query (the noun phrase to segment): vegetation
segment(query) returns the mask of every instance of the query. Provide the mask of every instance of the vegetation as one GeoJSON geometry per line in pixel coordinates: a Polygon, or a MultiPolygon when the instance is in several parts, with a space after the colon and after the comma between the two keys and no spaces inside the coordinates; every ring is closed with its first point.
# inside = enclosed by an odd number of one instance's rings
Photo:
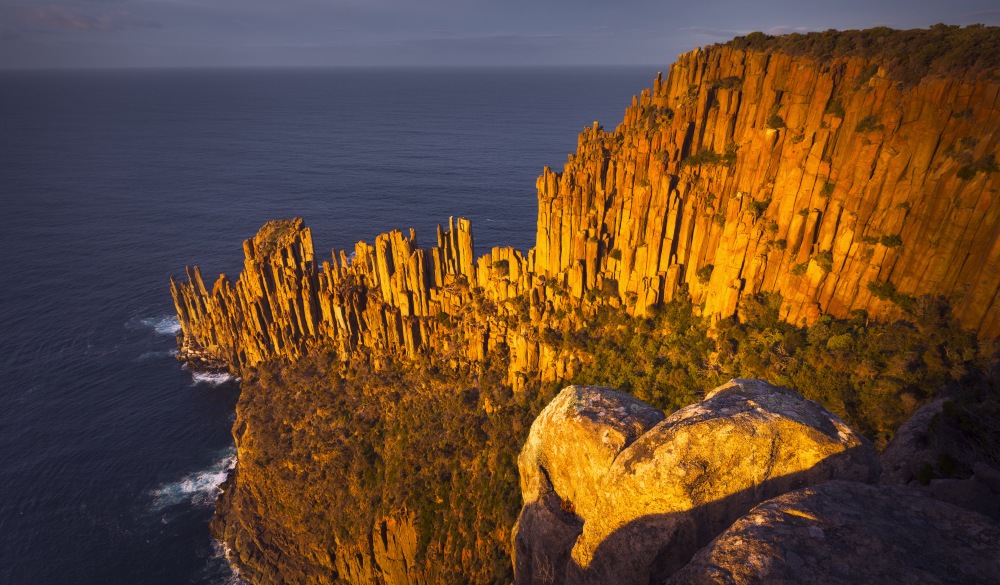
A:
{"type": "MultiPolygon", "coordinates": [[[[293,530],[305,550],[331,550],[346,546],[365,547],[373,527],[382,517],[413,518],[419,534],[419,562],[441,571],[436,580],[443,583],[501,583],[511,581],[510,534],[521,505],[516,459],[533,420],[562,384],[544,386],[535,381],[515,393],[504,380],[510,358],[501,347],[480,363],[451,363],[431,347],[419,361],[380,360],[377,369],[364,350],[348,364],[340,362],[333,351],[318,350],[295,362],[273,361],[246,375],[237,425],[260,430],[241,446],[240,475],[267,477],[261,501],[268,502],[268,520],[293,530]]],[[[575,355],[580,365],[570,382],[616,387],[669,412],[702,399],[706,391],[734,377],[757,377],[792,388],[824,405],[881,446],[917,407],[944,391],[970,397],[950,414],[955,425],[965,425],[985,449],[997,444],[995,423],[980,413],[1000,402],[987,374],[989,361],[971,333],[961,331],[942,298],[910,299],[905,319],[890,323],[871,323],[863,310],[845,320],[825,316],[812,326],[800,327],[779,320],[780,297],[774,294],[743,299],[739,316],[719,321],[711,335],[708,320],[696,317],[690,299],[683,298],[655,309],[650,317],[631,317],[624,310],[601,304],[583,327],[554,329],[556,321],[540,326],[537,339],[554,350],[575,355]]],[[[873,293],[893,300],[902,297],[889,282],[869,285],[873,293]]],[[[461,314],[450,321],[457,330],[468,325],[461,314]]],[[[942,476],[947,466],[928,470],[929,477],[942,476]]],[[[608,296],[615,295],[616,282],[605,280],[608,296]]],[[[698,270],[699,280],[710,276],[711,265],[698,270]]],[[[514,302],[510,305],[526,313],[528,302],[514,302]]]]}
{"type": "Polygon", "coordinates": [[[758,201],[759,200],[752,200],[750,203],[750,209],[754,215],[755,219],[759,219],[763,214],[772,202],[771,198],[766,199],[758,201]]]}
{"type": "Polygon", "coordinates": [[[829,273],[832,269],[833,263],[833,258],[832,251],[829,250],[820,252],[815,256],[815,260],[820,267],[825,273],[829,273]]]}
{"type": "Polygon", "coordinates": [[[709,336],[707,322],[692,316],[690,302],[681,301],[663,307],[650,319],[633,319],[603,308],[585,333],[568,337],[587,351],[588,360],[573,382],[607,385],[625,390],[669,412],[699,399],[709,389],[734,377],[756,377],[795,389],[808,398],[818,401],[882,446],[917,407],[941,391],[965,385],[987,391],[986,358],[979,353],[975,337],[959,328],[943,299],[925,298],[914,302],[907,320],[881,324],[869,322],[864,311],[857,311],[851,319],[838,320],[826,315],[812,327],[797,327],[779,320],[780,296],[764,295],[745,300],[738,317],[720,321],[713,338],[709,336]]]}
{"type": "Polygon", "coordinates": [[[710,149],[703,149],[697,153],[684,158],[681,162],[681,166],[719,165],[727,167],[733,166],[736,161],[736,148],[735,143],[727,146],[724,153],[720,154],[710,149]]]}
{"type": "Polygon", "coordinates": [[[841,118],[845,116],[846,112],[842,102],[840,99],[833,99],[828,105],[823,114],[832,115],[841,118]]]}
{"type": "Polygon", "coordinates": [[[973,163],[969,163],[964,165],[958,170],[957,175],[961,180],[969,180],[975,177],[977,173],[982,172],[987,174],[995,172],[1000,169],[994,155],[990,154],[973,163]]]}
{"type": "Polygon", "coordinates": [[[517,399],[502,382],[505,357],[499,354],[479,368],[454,370],[432,364],[388,362],[378,370],[362,360],[347,365],[337,361],[332,352],[317,352],[294,363],[276,362],[263,367],[245,381],[239,409],[243,424],[270,431],[255,433],[252,448],[241,449],[240,474],[266,476],[267,500],[275,520],[298,531],[297,541],[325,551],[337,548],[337,543],[364,543],[381,517],[414,518],[419,540],[420,561],[441,571],[440,582],[506,582],[511,576],[507,537],[520,509],[516,455],[541,404],[517,399]]]}
{"type": "Polygon", "coordinates": [[[886,27],[843,31],[829,30],[822,32],[773,36],[759,32],[737,37],[723,45],[743,50],[786,53],[795,56],[806,56],[824,63],[846,57],[859,57],[870,59],[885,69],[890,79],[907,84],[914,84],[924,76],[933,74],[947,75],[959,70],[972,75],[982,74],[993,75],[1000,67],[1000,28],[974,25],[964,27],[938,24],[927,29],[895,30],[886,27]]]}
{"type": "Polygon", "coordinates": [[[884,130],[885,126],[881,124],[878,117],[873,115],[869,115],[861,119],[855,127],[855,132],[860,133],[866,133],[868,132],[884,130]]]}
{"type": "Polygon", "coordinates": [[[777,114],[772,114],[768,119],[766,123],[767,128],[774,129],[781,129],[787,127],[782,117],[777,114]]]}
{"type": "Polygon", "coordinates": [[[737,76],[729,76],[724,78],[714,80],[710,82],[710,87],[717,89],[738,90],[742,88],[743,79],[737,76]]]}
{"type": "Polygon", "coordinates": [[[891,248],[893,248],[902,246],[902,238],[898,235],[894,234],[892,235],[882,235],[879,240],[882,245],[891,248]]]}

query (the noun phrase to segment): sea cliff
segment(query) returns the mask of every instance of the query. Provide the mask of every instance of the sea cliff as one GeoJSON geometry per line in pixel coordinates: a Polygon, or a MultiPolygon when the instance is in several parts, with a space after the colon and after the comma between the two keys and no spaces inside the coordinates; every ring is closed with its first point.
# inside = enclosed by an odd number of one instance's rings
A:
{"type": "Polygon", "coordinates": [[[235,562],[253,582],[488,582],[510,576],[495,559],[508,558],[514,510],[504,499],[517,491],[512,462],[532,420],[558,386],[582,376],[614,376],[601,356],[615,354],[616,370],[641,371],[630,391],[673,408],[687,404],[728,374],[774,377],[824,404],[884,445],[899,423],[947,384],[978,376],[976,338],[987,343],[1000,335],[1000,175],[996,164],[1000,134],[1000,80],[993,65],[942,70],[933,54],[918,75],[900,75],[897,62],[856,50],[823,53],[737,42],[688,52],[628,105],[622,122],[611,132],[596,123],[584,131],[561,173],[546,168],[538,180],[537,245],[527,253],[502,246],[476,257],[471,223],[454,218],[423,248],[414,232],[394,231],[318,258],[302,219],[272,221],[244,244],[245,268],[235,283],[223,274],[209,289],[196,266],[170,285],[181,326],[179,358],[206,367],[224,367],[246,378],[234,428],[240,459],[220,504],[215,530],[232,548],[235,562]],[[327,510],[333,493],[362,514],[327,510]],[[448,462],[413,447],[432,438],[448,462]]]}

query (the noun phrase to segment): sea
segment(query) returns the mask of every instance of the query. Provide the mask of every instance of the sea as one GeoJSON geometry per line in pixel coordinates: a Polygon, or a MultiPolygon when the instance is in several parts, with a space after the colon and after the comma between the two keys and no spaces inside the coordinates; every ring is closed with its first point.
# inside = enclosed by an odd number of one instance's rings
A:
{"type": "Polygon", "coordinates": [[[546,165],[560,171],[582,128],[598,121],[613,129],[633,95],[651,85],[657,67],[610,68],[428,69],[307,69],[0,71],[0,524],[0,584],[215,584],[239,582],[208,529],[219,486],[236,461],[230,429],[240,388],[237,380],[188,372],[175,360],[177,326],[167,278],[184,274],[186,264],[198,264],[209,281],[222,272],[235,279],[243,264],[241,243],[269,219],[302,217],[312,229],[318,258],[394,228],[416,228],[421,246],[435,243],[435,227],[452,216],[472,219],[477,255],[503,244],[525,251],[533,245],[537,213],[535,179],[546,165]]]}

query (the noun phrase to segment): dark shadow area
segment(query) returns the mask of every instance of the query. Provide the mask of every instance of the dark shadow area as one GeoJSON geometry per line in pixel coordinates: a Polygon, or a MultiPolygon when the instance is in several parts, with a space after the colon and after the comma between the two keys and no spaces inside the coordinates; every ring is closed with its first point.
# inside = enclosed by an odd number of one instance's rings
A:
{"type": "Polygon", "coordinates": [[[515,532],[515,583],[522,585],[569,585],[586,584],[615,585],[658,584],[686,565],[697,552],[758,504],[794,490],[835,479],[858,480],[860,446],[848,449],[821,461],[809,469],[777,477],[717,500],[680,512],[647,515],[632,521],[616,530],[600,543],[587,567],[580,566],[571,556],[572,549],[584,528],[583,520],[566,510],[567,505],[551,489],[541,500],[524,505],[515,532]]]}

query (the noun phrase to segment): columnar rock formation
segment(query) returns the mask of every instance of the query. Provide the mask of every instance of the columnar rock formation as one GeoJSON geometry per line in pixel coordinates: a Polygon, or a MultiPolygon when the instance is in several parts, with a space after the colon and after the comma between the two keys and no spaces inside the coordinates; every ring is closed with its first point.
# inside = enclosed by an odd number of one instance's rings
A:
{"type": "Polygon", "coordinates": [[[894,317],[915,297],[926,294],[947,296],[961,324],[990,339],[1000,334],[1000,212],[996,158],[1000,136],[1000,80],[982,75],[927,76],[914,85],[901,85],[869,61],[858,57],[819,62],[809,58],[741,50],[723,46],[683,54],[666,77],[634,99],[614,133],[595,126],[584,131],[562,174],[545,169],[537,184],[539,204],[536,247],[525,255],[506,247],[475,259],[470,222],[461,219],[438,231],[436,246],[418,249],[415,234],[395,231],[356,246],[352,254],[336,252],[318,268],[309,232],[299,220],[269,223],[245,246],[245,272],[235,285],[222,275],[209,292],[197,268],[188,271],[188,282],[171,284],[184,336],[184,356],[214,358],[238,369],[275,356],[296,357],[315,343],[333,344],[347,357],[358,350],[413,356],[429,343],[452,348],[456,360],[480,360],[497,345],[511,348],[513,384],[539,372],[546,381],[564,378],[573,361],[540,342],[540,330],[582,326],[564,317],[568,309],[611,304],[639,314],[686,291],[713,319],[734,314],[744,296],[775,290],[783,296],[782,317],[793,323],[811,323],[824,311],[841,318],[860,308],[873,317],[894,317]],[[445,325],[449,317],[475,309],[479,328],[456,335],[445,325]]]}
{"type": "Polygon", "coordinates": [[[948,296],[963,324],[990,338],[1000,333],[1000,304],[995,302],[1000,281],[1000,212],[997,201],[1000,173],[974,170],[969,161],[994,161],[1000,137],[999,80],[967,77],[926,77],[913,87],[901,85],[863,58],[842,58],[823,63],[804,57],[714,47],[682,55],[663,79],[635,99],[614,133],[596,126],[581,134],[578,149],[561,174],[547,170],[538,180],[539,216],[533,267],[539,275],[565,278],[576,295],[587,289],[613,287],[635,312],[674,296],[684,285],[709,316],[733,315],[743,295],[775,290],[784,296],[783,317],[792,323],[813,322],[822,311],[841,317],[858,308],[878,316],[896,313],[891,294],[948,296]]]}
{"type": "MultiPolygon", "coordinates": [[[[379,368],[389,362],[426,359],[450,366],[504,363],[513,390],[572,378],[581,362],[563,335],[582,333],[601,308],[611,307],[639,317],[674,299],[690,297],[699,313],[716,321],[740,313],[741,303],[759,293],[780,293],[782,319],[810,325],[824,313],[894,320],[924,295],[945,296],[963,326],[990,340],[1000,335],[1000,171],[1000,80],[995,71],[961,70],[898,82],[881,61],[857,57],[814,58],[718,45],[686,54],[631,103],[614,132],[597,125],[584,130],[562,173],[546,168],[539,180],[536,246],[525,253],[502,247],[476,258],[471,223],[452,219],[430,246],[418,247],[416,233],[393,231],[349,249],[315,256],[310,232],[299,219],[270,222],[244,244],[245,267],[235,283],[223,274],[209,289],[196,266],[171,287],[182,330],[180,359],[239,373],[276,359],[299,360],[316,349],[379,368]]],[[[592,581],[666,576],[757,502],[829,478],[873,480],[872,447],[824,410],[783,391],[741,383],[669,418],[621,393],[576,388],[548,408],[549,440],[530,442],[520,463],[529,506],[520,516],[517,564],[521,582],[592,581]],[[616,501],[640,501],[643,512],[616,512],[616,501]],[[601,477],[597,491],[580,487],[591,477],[601,477]],[[708,461],[696,446],[716,450],[708,461]],[[663,531],[676,546],[662,548],[663,531]],[[643,496],[653,483],[662,491],[643,496]]],[[[223,525],[221,534],[251,578],[263,582],[282,574],[295,581],[371,583],[434,582],[433,568],[414,569],[421,561],[420,529],[406,516],[379,518],[369,539],[302,544],[301,526],[273,518],[270,472],[297,473],[326,465],[318,460],[278,469],[264,457],[252,474],[241,463],[219,510],[237,520],[223,525]]],[[[236,422],[240,457],[268,432],[299,437],[330,412],[320,409],[270,421],[267,404],[236,422]]],[[[493,414],[495,405],[485,398],[471,406],[493,414]]]]}
{"type": "Polygon", "coordinates": [[[828,411],[792,392],[757,380],[735,380],[708,393],[705,401],[679,410],[667,418],[648,405],[611,389],[571,386],[562,391],[536,419],[518,461],[524,505],[514,537],[516,583],[582,583],[608,584],[658,583],[685,565],[695,552],[758,503],[796,488],[833,479],[873,482],[878,478],[879,465],[874,447],[828,411]]]}

